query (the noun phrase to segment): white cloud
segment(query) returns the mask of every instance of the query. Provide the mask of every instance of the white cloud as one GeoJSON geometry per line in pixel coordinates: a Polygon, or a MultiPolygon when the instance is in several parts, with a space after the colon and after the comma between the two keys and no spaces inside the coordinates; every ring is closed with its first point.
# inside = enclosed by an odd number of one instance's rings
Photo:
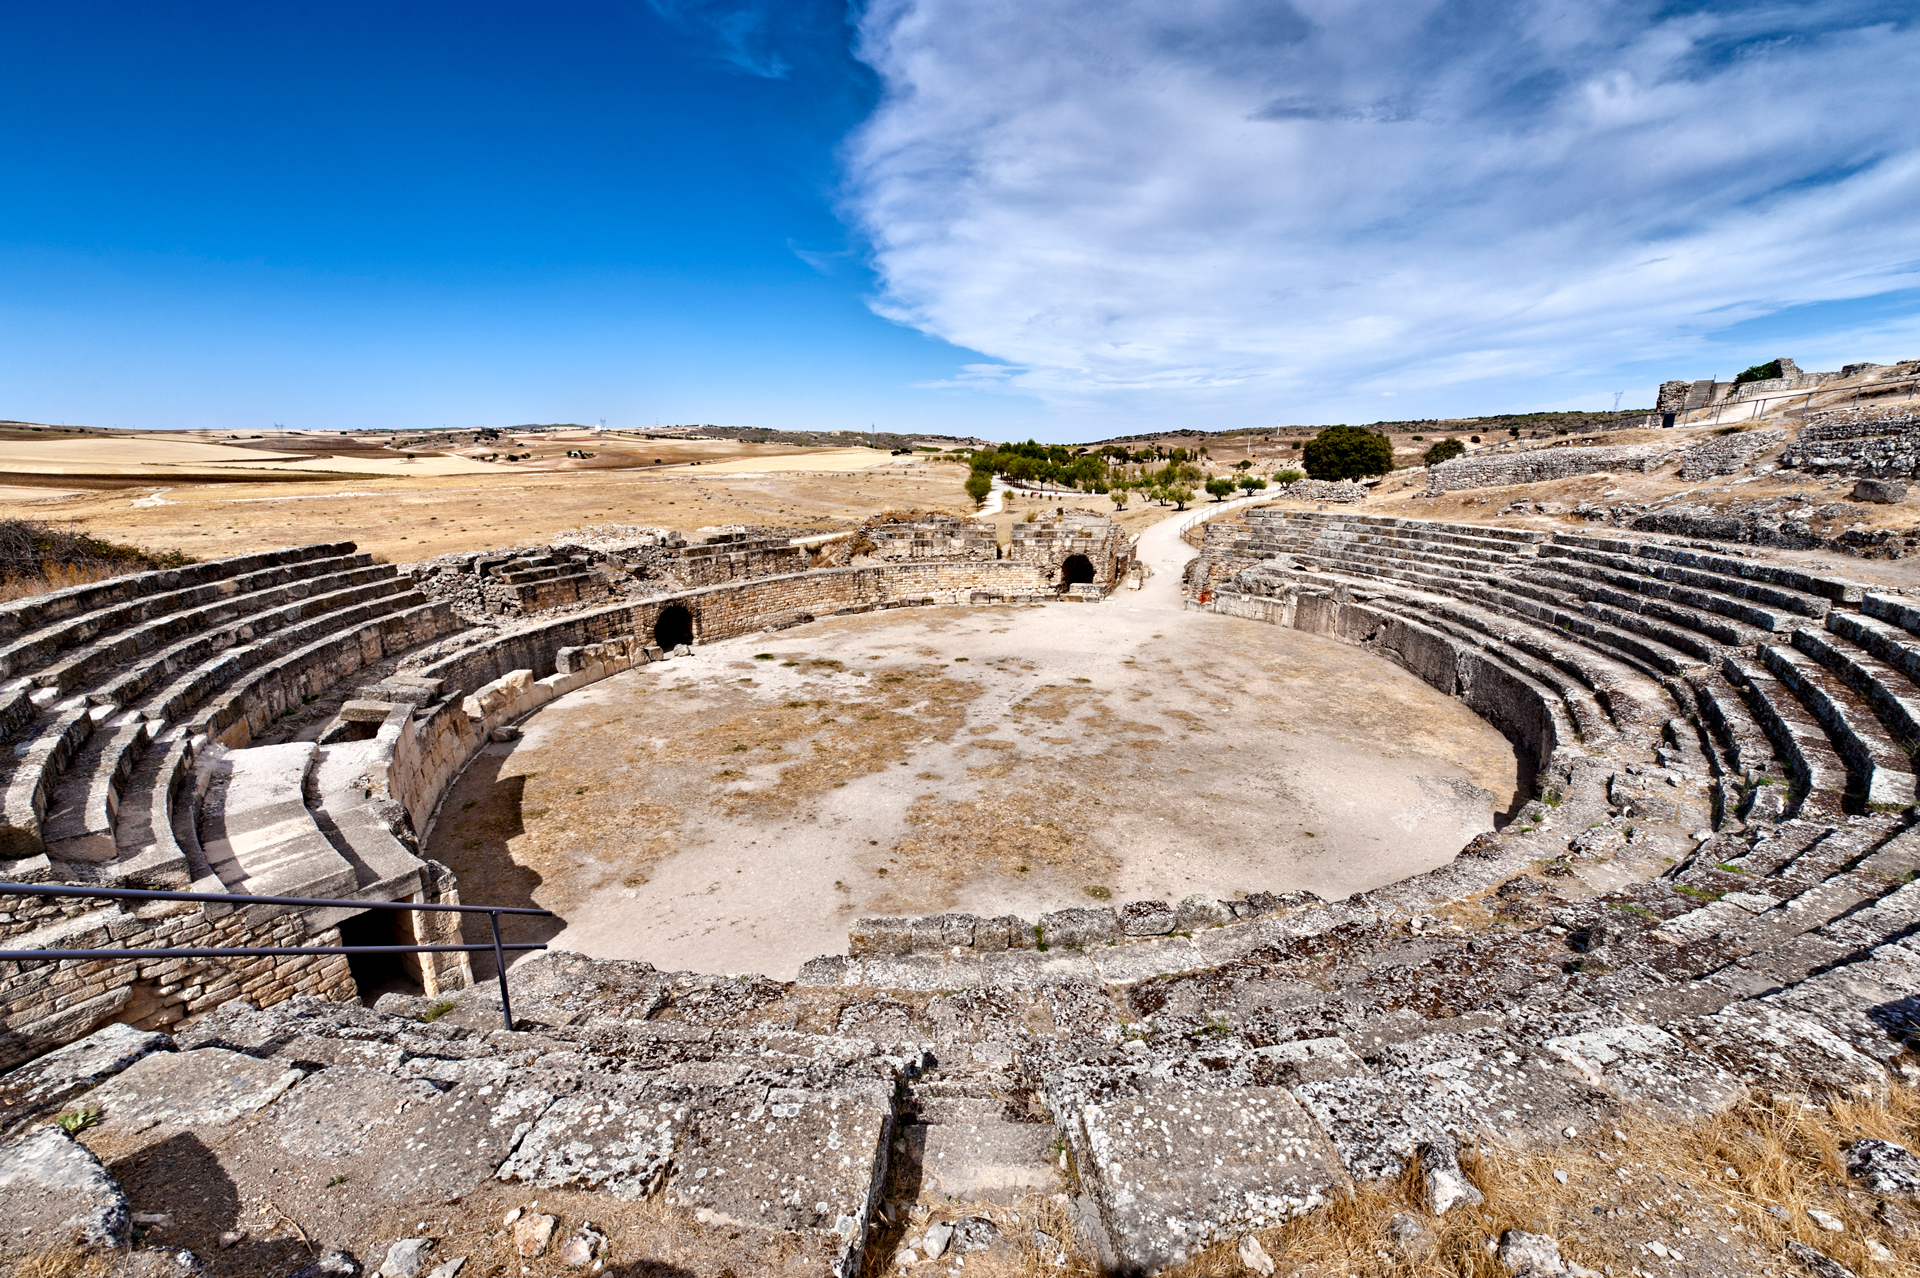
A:
{"type": "Polygon", "coordinates": [[[1524,383],[1558,399],[1621,364],[1652,359],[1685,375],[1709,332],[1806,302],[1879,294],[1920,280],[1920,31],[1891,11],[1835,2],[1682,12],[1626,2],[1367,5],[1308,0],[1292,5],[1229,0],[876,0],[863,17],[860,53],[883,78],[883,102],[849,145],[849,206],[874,246],[879,313],[1018,368],[983,380],[1038,396],[1066,414],[1194,417],[1224,424],[1400,395],[1400,402],[1508,406],[1500,390],[1524,383]]]}

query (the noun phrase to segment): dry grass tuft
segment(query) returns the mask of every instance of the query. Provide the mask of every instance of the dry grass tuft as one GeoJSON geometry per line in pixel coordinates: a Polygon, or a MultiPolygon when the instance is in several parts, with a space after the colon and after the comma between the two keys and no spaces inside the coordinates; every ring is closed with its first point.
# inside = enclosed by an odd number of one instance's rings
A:
{"type": "Polygon", "coordinates": [[[42,1251],[15,1262],[15,1267],[10,1271],[15,1278],[105,1278],[112,1273],[113,1263],[109,1258],[98,1253],[67,1246],[42,1251]]]}
{"type": "MultiPolygon", "coordinates": [[[[1920,1092],[1901,1086],[1884,1106],[1834,1100],[1822,1108],[1787,1099],[1758,1097],[1700,1123],[1675,1123],[1641,1115],[1548,1149],[1513,1150],[1484,1145],[1465,1151],[1461,1165],[1488,1201],[1435,1218],[1423,1211],[1421,1178],[1415,1169],[1395,1181],[1360,1185],[1323,1208],[1258,1236],[1281,1276],[1351,1275],[1355,1278],[1506,1278],[1487,1246],[1509,1228],[1554,1236],[1568,1259],[1596,1270],[1703,1273],[1799,1272],[1800,1266],[1782,1257],[1789,1239],[1815,1247],[1861,1275],[1920,1278],[1920,1214],[1881,1201],[1848,1179],[1841,1150],[1854,1139],[1879,1138],[1920,1149],[1920,1092]],[[1424,1238],[1410,1247],[1396,1242],[1390,1225],[1401,1214],[1419,1222],[1424,1238]],[[1844,1233],[1823,1230],[1806,1213],[1810,1207],[1841,1219],[1844,1233]],[[1645,1251],[1646,1242],[1658,1242],[1680,1253],[1674,1264],[1645,1251]],[[1895,1258],[1875,1260],[1870,1240],[1895,1258]]],[[[1169,1278],[1235,1278],[1246,1273],[1234,1240],[1224,1241],[1169,1272],[1169,1278]]]]}

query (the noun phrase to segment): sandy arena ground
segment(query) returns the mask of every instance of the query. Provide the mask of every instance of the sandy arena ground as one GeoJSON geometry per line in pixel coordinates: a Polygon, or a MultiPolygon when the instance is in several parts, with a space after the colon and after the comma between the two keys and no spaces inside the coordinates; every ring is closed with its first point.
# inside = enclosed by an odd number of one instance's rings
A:
{"type": "Polygon", "coordinates": [[[469,900],[539,903],[563,916],[556,943],[594,956],[643,958],[660,966],[792,976],[807,958],[844,951],[847,924],[862,915],[964,912],[1026,915],[1098,901],[1307,888],[1335,900],[1442,864],[1514,802],[1520,780],[1511,744],[1463,706],[1381,660],[1328,639],[1179,608],[1176,565],[1186,557],[1166,522],[1142,546],[1163,569],[1144,589],[1099,604],[877,613],[705,646],[691,656],[630,671],[556,701],[527,720],[522,741],[488,747],[448,795],[428,852],[454,869],[469,900]]]}

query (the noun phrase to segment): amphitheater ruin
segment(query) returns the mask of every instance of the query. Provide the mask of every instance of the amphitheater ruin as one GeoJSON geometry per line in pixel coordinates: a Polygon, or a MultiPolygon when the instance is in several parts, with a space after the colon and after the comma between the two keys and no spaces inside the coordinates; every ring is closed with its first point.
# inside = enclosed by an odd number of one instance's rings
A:
{"type": "MultiPolygon", "coordinates": [[[[1247,749],[1212,775],[1171,769],[1122,820],[1142,834],[1159,802],[1219,803],[1219,824],[1089,892],[1064,869],[995,894],[954,876],[937,911],[846,914],[826,882],[719,886],[715,916],[766,907],[770,974],[712,961],[747,944],[647,929],[708,888],[588,875],[508,976],[513,1027],[505,1030],[490,955],[181,957],[0,962],[0,1254],[13,1262],[68,1240],[134,1257],[185,1248],[214,1273],[1030,1273],[1275,1272],[1276,1230],[1369,1185],[1407,1185],[1417,1203],[1362,1265],[1290,1272],[1527,1272],[1850,1273],[1910,1234],[1866,1193],[1836,1231],[1762,1208],[1646,1242],[1657,1196],[1630,1134],[1760,1104],[1874,1103],[1915,1082],[1920,874],[1914,751],[1920,740],[1920,606],[1899,591],[1734,544],[1619,530],[1544,530],[1371,514],[1360,489],[1341,502],[1245,499],[1129,536],[1108,518],[1064,509],[1015,524],[1005,547],[968,520],[925,517],[871,528],[858,555],[834,541],[613,528],[580,543],[446,556],[401,569],[332,542],[105,580],[0,605],[0,720],[12,751],[0,813],[0,878],[218,894],[227,902],[9,898],[1,918],[9,950],[411,944],[458,940],[450,915],[246,903],[264,895],[375,902],[529,904],[528,888],[455,867],[517,751],[536,751],[556,794],[639,739],[661,750],[717,713],[766,722],[718,790],[798,828],[846,788],[895,825],[914,798],[887,778],[944,757],[1034,708],[1027,749],[1066,755],[1158,688],[1119,669],[1206,643],[1322,671],[1368,663],[1416,719],[1461,715],[1457,738],[1423,747],[1398,728],[1353,748],[1370,801],[1296,832],[1256,802],[1282,762],[1256,753],[1267,703],[1239,693],[1193,723],[1163,754],[1247,749]],[[1499,1147],[1610,1170],[1547,1240],[1518,1229],[1466,1257],[1432,1250],[1434,1223],[1479,1201],[1477,1151],[1499,1147]],[[1269,850],[1388,821],[1404,805],[1401,845],[1439,837],[1428,859],[1309,888],[1269,850]],[[863,763],[773,717],[804,707],[806,733],[869,714],[901,735],[863,763]],[[714,1268],[676,1268],[621,1246],[672,1217],[710,1245],[714,1268]],[[1072,635],[1127,654],[1090,676],[1039,665],[1072,635]],[[976,720],[942,702],[960,678],[992,690],[976,720]],[[460,1264],[485,1243],[511,1262],[460,1264]]],[[[1790,464],[1846,477],[1914,476],[1914,422],[1806,426],[1790,464]]],[[[777,847],[706,845],[705,870],[805,862],[822,881],[864,856],[827,857],[823,821],[777,847]]],[[[1432,469],[1435,490],[1531,481],[1480,453],[1432,469]]],[[[1698,475],[1751,471],[1785,434],[1689,456],[1698,475]]],[[[667,819],[643,804],[594,837],[644,845],[667,819]]],[[[1061,793],[1122,773],[1114,752],[1062,777],[1061,793]]],[[[1604,461],[1611,470],[1681,461],[1659,441],[1604,461]]],[[[922,866],[967,856],[965,823],[922,866]]],[[[849,819],[848,845],[869,843],[880,816],[849,819]]],[[[868,882],[859,899],[916,900],[868,882]]]]}

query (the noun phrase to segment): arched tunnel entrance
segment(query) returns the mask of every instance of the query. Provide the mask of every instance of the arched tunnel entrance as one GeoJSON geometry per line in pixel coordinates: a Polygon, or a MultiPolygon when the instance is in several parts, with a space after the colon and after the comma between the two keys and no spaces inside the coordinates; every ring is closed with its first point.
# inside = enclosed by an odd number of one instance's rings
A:
{"type": "Polygon", "coordinates": [[[1065,559],[1062,566],[1062,581],[1064,585],[1090,584],[1095,581],[1095,571],[1090,559],[1086,555],[1072,554],[1065,559]]]}
{"type": "Polygon", "coordinates": [[[661,611],[654,625],[654,644],[668,652],[680,644],[691,644],[693,640],[693,627],[691,614],[684,606],[670,605],[661,611]]]}

